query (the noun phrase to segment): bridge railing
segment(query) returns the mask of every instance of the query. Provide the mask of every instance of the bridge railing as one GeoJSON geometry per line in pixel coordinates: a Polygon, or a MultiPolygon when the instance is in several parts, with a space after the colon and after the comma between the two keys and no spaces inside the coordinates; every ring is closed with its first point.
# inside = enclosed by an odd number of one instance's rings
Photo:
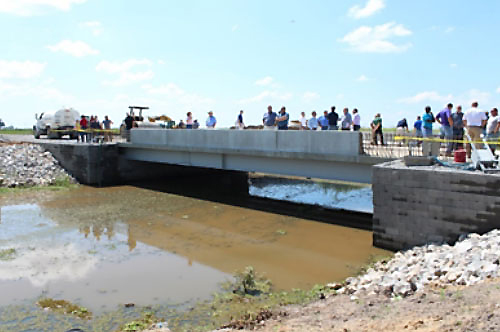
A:
{"type": "MultiPolygon", "coordinates": [[[[404,134],[393,132],[387,132],[383,134],[383,145],[379,135],[377,138],[377,142],[375,142],[373,132],[362,132],[363,151],[367,155],[386,158],[401,158],[408,155],[415,156],[423,156],[423,142],[413,133],[404,133],[404,134]],[[402,139],[403,136],[408,138],[406,139],[402,139]]],[[[439,153],[443,155],[446,151],[446,143],[439,143],[439,153]]],[[[433,138],[440,138],[436,134],[433,138]]]]}
{"type": "Polygon", "coordinates": [[[221,151],[247,151],[279,154],[290,153],[306,155],[310,157],[315,154],[319,159],[323,155],[358,156],[363,154],[363,147],[361,134],[357,132],[325,131],[277,131],[255,130],[185,130],[145,129],[139,128],[131,130],[131,143],[137,145],[151,145],[190,150],[196,149],[201,151],[205,149],[207,152],[216,150],[221,151]]]}

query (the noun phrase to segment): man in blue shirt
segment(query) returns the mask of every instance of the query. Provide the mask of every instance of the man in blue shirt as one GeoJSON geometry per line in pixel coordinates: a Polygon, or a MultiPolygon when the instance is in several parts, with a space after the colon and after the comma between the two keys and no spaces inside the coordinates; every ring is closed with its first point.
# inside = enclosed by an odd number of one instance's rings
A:
{"type": "Polygon", "coordinates": [[[414,125],[415,133],[416,137],[423,137],[422,128],[422,121],[420,116],[417,116],[417,118],[415,122],[414,121],[414,125]]]}
{"type": "Polygon", "coordinates": [[[268,108],[268,112],[264,114],[263,119],[264,130],[274,130],[275,128],[275,124],[277,116],[277,114],[276,113],[272,111],[272,106],[269,105],[268,108]]]}
{"type": "Polygon", "coordinates": [[[329,128],[329,123],[328,112],[329,111],[325,110],[324,113],[318,120],[321,127],[321,130],[328,130],[329,128]]]}
{"type": "Polygon", "coordinates": [[[289,115],[290,114],[286,113],[286,108],[283,106],[280,111],[279,115],[276,120],[277,122],[278,131],[279,130],[288,130],[289,115]]]}
{"type": "MultiPolygon", "coordinates": [[[[453,140],[453,121],[451,115],[451,111],[453,106],[450,102],[446,107],[438,113],[436,117],[437,122],[441,124],[441,139],[444,138],[447,140],[453,140]]],[[[453,142],[447,142],[446,156],[451,156],[451,152],[453,147],[453,142]]]]}
{"type": "Polygon", "coordinates": [[[317,130],[318,126],[319,123],[317,118],[316,117],[317,113],[314,111],[312,112],[312,116],[308,121],[308,126],[310,130],[317,130]]]}
{"type": "Polygon", "coordinates": [[[213,112],[211,111],[209,111],[208,114],[209,115],[206,121],[206,125],[207,129],[214,129],[216,125],[217,122],[215,117],[213,116],[213,112]]]}

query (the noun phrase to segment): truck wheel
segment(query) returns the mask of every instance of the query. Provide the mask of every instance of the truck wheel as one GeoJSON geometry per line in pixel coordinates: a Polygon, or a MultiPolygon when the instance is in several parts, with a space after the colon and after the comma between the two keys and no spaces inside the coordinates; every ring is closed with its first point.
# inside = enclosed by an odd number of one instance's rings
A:
{"type": "Polygon", "coordinates": [[[40,132],[37,130],[35,130],[34,135],[35,140],[36,139],[40,139],[40,132]]]}

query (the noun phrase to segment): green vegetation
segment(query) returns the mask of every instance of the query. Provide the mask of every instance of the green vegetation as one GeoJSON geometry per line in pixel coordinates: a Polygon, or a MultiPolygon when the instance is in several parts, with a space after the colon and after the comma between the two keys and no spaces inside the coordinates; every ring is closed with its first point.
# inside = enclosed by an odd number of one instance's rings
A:
{"type": "Polygon", "coordinates": [[[0,134],[4,134],[25,135],[31,135],[33,134],[33,130],[31,129],[25,128],[27,129],[4,129],[0,130],[0,134]]]}
{"type": "Polygon", "coordinates": [[[4,249],[0,250],[0,261],[4,261],[13,260],[15,257],[16,253],[16,249],[12,248],[8,248],[10,249],[4,249]]]}
{"type": "Polygon", "coordinates": [[[82,319],[89,319],[92,317],[92,313],[85,308],[86,307],[81,307],[64,300],[57,300],[46,298],[38,301],[38,305],[42,308],[51,310],[57,313],[71,315],[75,316],[82,319]]]}
{"type": "Polygon", "coordinates": [[[69,189],[78,187],[78,184],[73,183],[68,176],[63,176],[56,179],[53,184],[46,186],[19,187],[11,188],[4,187],[0,187],[0,194],[5,193],[16,193],[28,191],[56,191],[69,189]]]}
{"type": "Polygon", "coordinates": [[[150,312],[146,312],[141,319],[133,321],[124,325],[124,326],[119,329],[119,332],[137,332],[142,331],[149,328],[150,327],[155,323],[158,321],[154,316],[154,314],[150,312]]]}
{"type": "Polygon", "coordinates": [[[298,304],[304,304],[320,298],[323,295],[331,291],[323,286],[318,285],[307,291],[296,289],[289,291],[273,291],[271,282],[258,273],[251,267],[247,267],[244,271],[236,272],[234,280],[223,285],[224,291],[214,294],[213,300],[199,303],[189,310],[179,313],[169,321],[169,327],[174,331],[205,331],[223,327],[241,328],[246,327],[251,328],[255,326],[258,321],[270,318],[275,314],[271,311],[285,305],[298,304]]]}

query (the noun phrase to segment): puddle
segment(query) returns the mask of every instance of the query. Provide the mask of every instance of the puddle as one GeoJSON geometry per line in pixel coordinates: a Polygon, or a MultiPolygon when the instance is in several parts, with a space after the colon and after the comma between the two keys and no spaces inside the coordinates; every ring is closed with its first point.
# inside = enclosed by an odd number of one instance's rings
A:
{"type": "Polygon", "coordinates": [[[264,273],[278,289],[309,288],[316,284],[341,280],[350,275],[374,255],[384,255],[385,251],[371,247],[371,232],[318,223],[301,219],[128,186],[97,189],[84,186],[67,191],[40,195],[38,199],[30,197],[26,205],[22,195],[8,201],[0,199],[0,250],[13,249],[13,255],[0,262],[0,315],[3,308],[34,303],[40,296],[67,300],[86,307],[96,314],[103,314],[130,302],[139,305],[160,305],[190,303],[206,299],[237,270],[250,266],[264,273]]]}
{"type": "Polygon", "coordinates": [[[249,189],[250,194],[256,196],[275,199],[322,206],[329,208],[341,209],[373,213],[373,198],[371,186],[360,184],[354,184],[342,182],[326,181],[298,180],[294,179],[278,178],[267,176],[263,177],[258,176],[251,179],[251,185],[249,189]]]}

